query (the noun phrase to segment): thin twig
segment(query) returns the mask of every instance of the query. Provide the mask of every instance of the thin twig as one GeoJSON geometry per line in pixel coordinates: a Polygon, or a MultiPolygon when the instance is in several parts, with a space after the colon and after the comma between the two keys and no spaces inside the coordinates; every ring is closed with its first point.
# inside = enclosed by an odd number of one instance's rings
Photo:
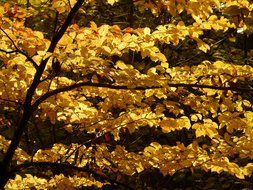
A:
{"type": "Polygon", "coordinates": [[[9,51],[1,49],[0,50],[0,51],[5,53],[8,54],[17,53],[19,51],[15,50],[9,51]]]}
{"type": "MultiPolygon", "coordinates": [[[[38,69],[38,66],[36,62],[25,52],[19,49],[11,37],[0,27],[0,29],[7,37],[11,42],[15,48],[17,50],[9,51],[12,53],[17,52],[23,55],[27,58],[27,60],[31,62],[35,68],[36,69],[38,69]]],[[[6,51],[5,53],[10,53],[6,51]]]]}
{"type": "Polygon", "coordinates": [[[22,107],[23,104],[19,102],[16,101],[3,98],[0,98],[0,100],[13,103],[19,105],[21,105],[22,107]]]}

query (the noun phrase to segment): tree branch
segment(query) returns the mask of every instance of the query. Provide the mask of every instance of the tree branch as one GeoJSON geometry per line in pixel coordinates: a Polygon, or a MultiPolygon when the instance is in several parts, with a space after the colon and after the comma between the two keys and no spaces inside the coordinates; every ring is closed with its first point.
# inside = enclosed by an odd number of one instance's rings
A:
{"type": "Polygon", "coordinates": [[[132,88],[125,86],[115,86],[107,84],[103,84],[87,82],[79,82],[81,83],[76,83],[72,85],[64,87],[59,88],[48,92],[43,95],[34,102],[33,107],[36,109],[39,105],[41,103],[47,99],[48,98],[59,93],[63,92],[70,91],[76,88],[81,87],[87,86],[88,87],[99,87],[112,89],[125,90],[138,90],[153,89],[162,88],[160,87],[149,87],[151,88],[139,87],[132,88]]]}
{"type": "Polygon", "coordinates": [[[204,88],[220,90],[224,90],[241,91],[248,92],[253,91],[253,88],[230,87],[215,86],[209,85],[194,84],[174,83],[168,83],[168,86],[164,86],[144,87],[136,87],[132,88],[127,86],[115,86],[108,84],[103,84],[87,82],[79,82],[81,83],[76,83],[72,85],[64,87],[59,88],[48,92],[43,95],[35,101],[33,105],[32,105],[34,110],[35,109],[44,101],[48,98],[59,93],[64,92],[70,91],[76,88],[81,87],[87,86],[88,87],[96,87],[112,89],[119,90],[139,90],[156,89],[168,87],[177,87],[196,88],[204,88]]]}
{"type": "Polygon", "coordinates": [[[95,178],[99,178],[105,181],[107,181],[113,184],[119,185],[128,189],[134,190],[131,187],[125,184],[112,179],[104,175],[102,175],[95,171],[87,167],[80,167],[65,163],[44,162],[28,162],[30,163],[25,163],[18,165],[9,172],[10,175],[12,175],[21,170],[21,169],[25,169],[31,167],[44,167],[59,168],[62,172],[62,168],[70,169],[81,172],[86,172],[93,175],[95,178]]]}
{"type": "Polygon", "coordinates": [[[49,47],[48,52],[53,52],[58,42],[61,38],[67,29],[70,24],[76,13],[82,5],[84,2],[84,0],[78,0],[74,6],[70,11],[65,21],[58,31],[56,33],[52,39],[51,43],[49,47]]]}
{"type": "Polygon", "coordinates": [[[248,92],[253,91],[253,88],[248,88],[236,87],[232,86],[228,87],[218,86],[209,85],[197,84],[192,84],[176,83],[168,83],[168,86],[171,87],[178,87],[195,88],[204,88],[218,90],[224,90],[239,91],[248,92]]]}

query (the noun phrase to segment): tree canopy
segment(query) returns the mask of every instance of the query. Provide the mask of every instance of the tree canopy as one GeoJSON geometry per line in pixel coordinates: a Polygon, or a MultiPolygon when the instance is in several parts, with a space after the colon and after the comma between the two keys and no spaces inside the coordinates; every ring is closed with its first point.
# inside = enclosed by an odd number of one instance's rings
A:
{"type": "Polygon", "coordinates": [[[253,189],[252,179],[253,165],[253,113],[252,109],[253,95],[253,2],[248,0],[88,0],[3,0],[0,4],[0,189],[101,189],[111,188],[116,189],[190,189],[193,183],[195,189],[213,189],[239,188],[233,185],[236,180],[240,188],[253,189]]]}

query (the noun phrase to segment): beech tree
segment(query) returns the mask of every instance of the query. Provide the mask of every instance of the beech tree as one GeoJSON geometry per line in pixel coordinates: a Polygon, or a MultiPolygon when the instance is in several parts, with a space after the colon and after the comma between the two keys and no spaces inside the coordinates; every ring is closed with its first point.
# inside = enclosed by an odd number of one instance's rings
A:
{"type": "MultiPolygon", "coordinates": [[[[200,170],[206,172],[213,172],[220,175],[224,174],[251,186],[253,167],[253,136],[252,87],[253,71],[250,46],[253,23],[253,5],[251,0],[166,0],[120,0],[97,1],[71,0],[12,0],[1,1],[0,8],[0,178],[0,189],[75,189],[112,187],[122,189],[143,189],[152,188],[143,177],[152,178],[150,172],[157,170],[164,176],[172,176],[180,172],[190,171],[192,175],[200,170]]],[[[156,189],[163,186],[157,183],[156,189]]]]}

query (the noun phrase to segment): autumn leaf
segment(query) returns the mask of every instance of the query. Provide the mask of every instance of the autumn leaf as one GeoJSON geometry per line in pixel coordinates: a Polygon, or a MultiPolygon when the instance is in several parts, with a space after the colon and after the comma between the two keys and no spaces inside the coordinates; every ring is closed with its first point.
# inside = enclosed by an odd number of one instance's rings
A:
{"type": "Polygon", "coordinates": [[[203,123],[197,123],[193,124],[192,128],[196,130],[196,137],[205,136],[207,135],[208,136],[211,138],[213,138],[217,136],[218,134],[218,130],[217,132],[218,125],[210,119],[205,119],[204,118],[203,123]]]}

